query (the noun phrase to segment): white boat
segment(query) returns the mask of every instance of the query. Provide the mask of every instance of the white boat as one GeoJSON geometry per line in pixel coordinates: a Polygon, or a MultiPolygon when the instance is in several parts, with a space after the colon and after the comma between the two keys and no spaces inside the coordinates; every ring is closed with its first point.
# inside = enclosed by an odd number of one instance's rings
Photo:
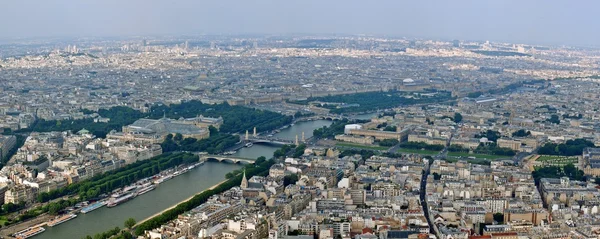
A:
{"type": "Polygon", "coordinates": [[[102,201],[99,201],[81,209],[81,213],[83,213],[85,214],[92,211],[100,208],[106,205],[106,202],[102,201]]]}
{"type": "Polygon", "coordinates": [[[138,196],[141,195],[145,194],[146,193],[155,189],[157,187],[154,185],[150,185],[152,184],[148,185],[140,189],[137,194],[138,196]]]}
{"type": "Polygon", "coordinates": [[[70,220],[78,216],[74,214],[68,214],[54,219],[48,222],[47,225],[51,227],[55,226],[70,220]]]}
{"type": "Polygon", "coordinates": [[[24,239],[29,238],[44,232],[45,230],[44,228],[37,226],[33,227],[31,227],[13,234],[14,237],[18,239],[24,239]]]}

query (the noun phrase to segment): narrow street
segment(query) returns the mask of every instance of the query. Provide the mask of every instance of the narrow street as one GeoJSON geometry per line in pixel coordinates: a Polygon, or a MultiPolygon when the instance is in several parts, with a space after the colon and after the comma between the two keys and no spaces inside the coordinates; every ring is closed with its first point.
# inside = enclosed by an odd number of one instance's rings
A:
{"type": "Polygon", "coordinates": [[[429,226],[429,230],[431,234],[432,233],[434,232],[433,224],[430,219],[429,213],[429,209],[427,204],[426,195],[426,190],[427,178],[429,174],[429,166],[426,166],[422,177],[420,189],[420,198],[421,204],[423,208],[424,214],[429,226]]]}
{"type": "MultiPolygon", "coordinates": [[[[429,208],[427,203],[426,194],[427,178],[430,173],[430,166],[426,165],[422,176],[420,190],[420,199],[423,210],[428,223],[430,232],[436,235],[436,238],[439,238],[437,231],[430,217],[429,212],[429,208]]],[[[454,135],[456,130],[454,130],[451,134],[443,150],[433,157],[433,160],[441,160],[445,158],[447,153],[447,150],[454,135]]]]}

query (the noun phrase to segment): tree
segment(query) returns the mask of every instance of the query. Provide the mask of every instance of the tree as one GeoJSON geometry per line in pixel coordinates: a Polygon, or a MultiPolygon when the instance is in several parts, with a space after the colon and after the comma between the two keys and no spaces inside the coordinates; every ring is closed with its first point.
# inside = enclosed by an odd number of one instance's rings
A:
{"type": "Polygon", "coordinates": [[[289,185],[291,184],[295,184],[298,180],[298,176],[295,174],[290,174],[292,175],[288,175],[284,176],[283,183],[284,187],[289,185]]]}
{"type": "Polygon", "coordinates": [[[133,218],[128,218],[124,223],[124,225],[125,227],[130,229],[136,224],[136,220],[133,218]]]}
{"type": "Polygon", "coordinates": [[[520,130],[513,132],[512,135],[514,137],[525,137],[531,135],[531,132],[529,131],[523,130],[525,129],[520,129],[520,130]]]}
{"type": "Polygon", "coordinates": [[[174,137],[173,138],[174,140],[178,142],[182,140],[183,139],[183,135],[179,133],[176,133],[174,137]]]}
{"type": "Polygon", "coordinates": [[[396,139],[383,139],[385,140],[381,140],[379,143],[380,146],[389,147],[393,146],[399,143],[400,142],[396,139]]]}
{"type": "Polygon", "coordinates": [[[560,124],[560,120],[558,115],[554,114],[552,115],[551,115],[550,119],[545,120],[549,122],[551,123],[558,124],[560,124]]]}
{"type": "Polygon", "coordinates": [[[441,175],[437,173],[433,173],[434,179],[435,180],[440,180],[441,179],[441,175]]]}
{"type": "Polygon", "coordinates": [[[57,203],[50,203],[48,206],[48,213],[52,215],[57,215],[58,213],[61,209],[61,205],[57,203]]]}
{"type": "Polygon", "coordinates": [[[462,122],[463,118],[461,114],[459,113],[455,113],[454,116],[454,121],[455,123],[459,123],[462,122]]]}
{"type": "Polygon", "coordinates": [[[397,131],[397,127],[395,126],[387,126],[382,130],[391,132],[395,132],[397,131]]]}
{"type": "Polygon", "coordinates": [[[470,98],[476,98],[482,95],[483,93],[479,91],[475,92],[472,92],[467,94],[467,97],[470,98]]]}
{"type": "Polygon", "coordinates": [[[262,156],[261,156],[257,158],[255,162],[256,166],[257,165],[264,163],[266,161],[266,157],[262,156]]]}
{"type": "Polygon", "coordinates": [[[293,155],[291,156],[294,158],[298,158],[302,156],[303,155],[306,148],[306,145],[304,144],[300,144],[295,150],[293,155]]]}
{"type": "Polygon", "coordinates": [[[494,221],[498,222],[499,224],[503,224],[504,222],[504,215],[501,213],[497,213],[493,214],[493,217],[494,221]]]}

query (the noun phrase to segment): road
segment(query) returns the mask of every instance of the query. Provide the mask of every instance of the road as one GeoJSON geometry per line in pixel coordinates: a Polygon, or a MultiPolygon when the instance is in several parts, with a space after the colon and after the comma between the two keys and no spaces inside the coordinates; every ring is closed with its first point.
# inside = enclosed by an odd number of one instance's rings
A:
{"type": "Polygon", "coordinates": [[[9,226],[10,227],[3,228],[0,231],[0,237],[3,238],[12,238],[12,236],[11,235],[15,233],[28,228],[29,227],[43,223],[47,222],[53,218],[54,217],[48,214],[43,214],[39,216],[23,222],[9,226]]]}
{"type": "Polygon", "coordinates": [[[429,174],[429,165],[427,165],[422,176],[420,190],[420,197],[421,203],[425,217],[429,226],[429,231],[434,233],[434,229],[433,224],[430,219],[429,213],[429,209],[427,203],[426,196],[426,192],[427,178],[429,174]]]}
{"type": "MultiPolygon", "coordinates": [[[[429,212],[429,208],[427,202],[426,194],[427,178],[430,173],[430,169],[429,165],[426,165],[422,176],[420,190],[420,199],[424,214],[429,226],[430,233],[434,233],[436,236],[436,238],[439,238],[437,231],[430,217],[429,212]]],[[[440,160],[446,158],[447,154],[447,150],[454,135],[457,129],[454,129],[450,135],[443,150],[438,153],[437,155],[433,156],[434,160],[440,160]]]]}

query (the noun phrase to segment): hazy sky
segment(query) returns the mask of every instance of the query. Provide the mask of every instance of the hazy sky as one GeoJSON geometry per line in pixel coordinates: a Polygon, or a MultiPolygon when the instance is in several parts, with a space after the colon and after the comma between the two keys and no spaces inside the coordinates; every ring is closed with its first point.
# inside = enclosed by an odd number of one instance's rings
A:
{"type": "Polygon", "coordinates": [[[288,33],[366,34],[453,39],[505,41],[512,42],[581,45],[600,45],[600,1],[596,0],[471,0],[360,0],[149,0],[2,0],[0,7],[0,38],[49,36],[53,37],[72,36],[118,36],[180,34],[226,34],[249,33],[283,34],[288,33]]]}

